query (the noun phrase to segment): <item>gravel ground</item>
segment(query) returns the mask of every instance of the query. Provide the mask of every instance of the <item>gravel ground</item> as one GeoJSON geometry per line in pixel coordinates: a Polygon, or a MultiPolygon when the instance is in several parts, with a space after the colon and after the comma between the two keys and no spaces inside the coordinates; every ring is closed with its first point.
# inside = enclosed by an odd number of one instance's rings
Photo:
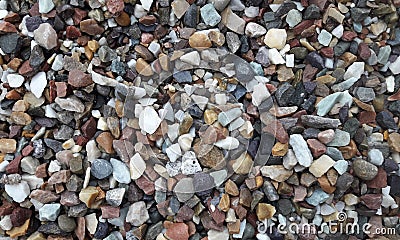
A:
{"type": "Polygon", "coordinates": [[[279,0],[88,0],[0,0],[0,239],[57,240],[65,239],[216,240],[242,239],[275,240],[311,240],[400,239],[399,203],[400,199],[400,138],[399,127],[400,105],[400,0],[379,0],[375,1],[279,0]]]}

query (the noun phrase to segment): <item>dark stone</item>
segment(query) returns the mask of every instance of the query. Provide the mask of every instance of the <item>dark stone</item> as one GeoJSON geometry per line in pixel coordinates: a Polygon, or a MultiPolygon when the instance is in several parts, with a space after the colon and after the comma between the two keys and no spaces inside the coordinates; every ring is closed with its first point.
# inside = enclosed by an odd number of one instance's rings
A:
{"type": "Polygon", "coordinates": [[[303,16],[304,19],[320,19],[321,17],[320,10],[318,6],[314,4],[310,4],[306,9],[303,16]]]}
{"type": "Polygon", "coordinates": [[[290,103],[292,95],[294,94],[296,90],[294,88],[291,84],[285,82],[285,83],[280,86],[275,93],[275,96],[280,107],[281,106],[286,106],[290,103]]]}
{"type": "Polygon", "coordinates": [[[323,69],[325,66],[323,58],[315,51],[310,53],[309,53],[306,58],[306,62],[307,60],[312,66],[317,68],[319,69],[323,69]]]}
{"type": "Polygon", "coordinates": [[[87,208],[84,202],[80,204],[75,206],[71,206],[68,211],[68,217],[82,217],[86,215],[88,209],[87,208]]]}
{"type": "Polygon", "coordinates": [[[354,178],[352,175],[346,172],[342,175],[338,177],[336,185],[335,196],[336,200],[337,199],[341,198],[348,189],[349,189],[353,182],[354,178]]]}
{"type": "Polygon", "coordinates": [[[399,170],[399,168],[398,163],[391,159],[385,159],[383,166],[385,171],[388,173],[399,170]]]}
{"type": "Polygon", "coordinates": [[[202,119],[203,115],[203,111],[195,104],[191,105],[188,109],[189,114],[193,117],[198,119],[202,119]]]}
{"type": "Polygon", "coordinates": [[[51,148],[54,152],[58,152],[63,150],[62,146],[62,142],[60,142],[56,140],[48,138],[45,138],[44,141],[47,147],[51,148]]]}
{"type": "Polygon", "coordinates": [[[188,71],[179,71],[181,72],[177,72],[173,74],[173,76],[176,81],[176,82],[181,83],[191,83],[192,81],[192,77],[190,72],[188,71]]]}
{"type": "Polygon", "coordinates": [[[203,172],[199,172],[195,174],[194,173],[193,182],[194,190],[197,195],[201,196],[205,196],[211,193],[212,190],[214,186],[214,179],[208,174],[203,172]]]}
{"type": "Polygon", "coordinates": [[[7,34],[0,36],[0,47],[5,54],[8,54],[15,53],[20,50],[21,44],[21,40],[20,36],[16,33],[10,33],[12,34],[7,34]]]}
{"type": "Polygon", "coordinates": [[[110,67],[111,67],[111,71],[115,73],[120,76],[124,76],[126,72],[126,64],[117,60],[113,60],[110,67]]]}
{"type": "Polygon", "coordinates": [[[242,35],[240,38],[241,44],[240,49],[241,53],[247,53],[249,51],[250,47],[248,41],[248,37],[246,35],[242,35]]]}
{"type": "Polygon", "coordinates": [[[279,212],[285,216],[290,214],[291,213],[293,208],[292,203],[289,199],[280,199],[278,202],[278,208],[279,212]]]}
{"type": "Polygon", "coordinates": [[[30,64],[32,68],[36,68],[41,66],[40,65],[45,61],[45,58],[43,54],[42,48],[38,45],[34,46],[31,52],[30,58],[29,60],[29,64],[30,64]]]}
{"type": "Polygon", "coordinates": [[[350,42],[339,41],[337,45],[334,48],[334,55],[340,57],[338,56],[342,56],[350,47],[350,42]]]}
{"type": "Polygon", "coordinates": [[[318,134],[320,133],[320,130],[313,128],[308,128],[304,130],[303,134],[302,134],[305,139],[309,139],[314,138],[314,139],[318,138],[318,134]]]}
{"type": "Polygon", "coordinates": [[[307,99],[306,99],[302,105],[301,104],[301,108],[307,111],[307,113],[311,114],[315,109],[315,107],[314,106],[317,99],[316,96],[312,95],[307,99]]]}
{"type": "Polygon", "coordinates": [[[356,134],[356,132],[360,125],[360,122],[355,118],[349,118],[345,123],[343,127],[343,130],[349,133],[351,138],[356,134]]]}
{"type": "Polygon", "coordinates": [[[295,92],[292,95],[290,99],[290,105],[301,106],[302,102],[303,103],[306,96],[304,87],[302,83],[301,82],[297,84],[295,88],[295,92]]]}
{"type": "Polygon", "coordinates": [[[392,113],[397,116],[400,116],[400,100],[399,100],[392,102],[388,104],[388,110],[392,113]]]}
{"type": "Polygon", "coordinates": [[[108,223],[106,222],[99,222],[97,226],[97,227],[96,231],[93,237],[97,239],[102,239],[106,237],[108,233],[108,223]]]}
{"type": "Polygon", "coordinates": [[[60,229],[58,225],[54,222],[45,222],[45,223],[41,225],[38,229],[39,232],[50,235],[60,235],[64,236],[68,234],[66,233],[60,229]]]}
{"type": "Polygon", "coordinates": [[[25,20],[25,24],[27,28],[28,31],[31,32],[32,32],[38,28],[42,22],[42,20],[40,16],[35,16],[31,17],[27,17],[25,20]]]}
{"type": "Polygon", "coordinates": [[[295,9],[297,8],[295,3],[294,3],[290,1],[286,2],[284,2],[278,9],[275,13],[275,17],[280,17],[288,13],[290,10],[295,9]]]}
{"type": "Polygon", "coordinates": [[[351,8],[350,10],[351,14],[351,18],[352,18],[354,22],[361,22],[365,20],[369,15],[370,11],[370,9],[358,8],[351,8]]]}
{"type": "Polygon", "coordinates": [[[32,210],[24,208],[18,207],[14,209],[11,214],[10,217],[13,227],[18,227],[23,225],[26,221],[26,220],[30,218],[32,214],[32,210]]]}
{"type": "Polygon", "coordinates": [[[383,112],[379,112],[376,117],[376,121],[382,128],[387,129],[396,129],[398,128],[397,125],[394,120],[392,115],[387,111],[381,111],[383,112]]]}
{"type": "Polygon", "coordinates": [[[192,28],[196,28],[196,27],[198,23],[199,17],[199,13],[198,8],[196,4],[192,4],[188,9],[185,14],[184,17],[183,21],[185,26],[188,27],[192,28]]]}
{"type": "Polygon", "coordinates": [[[156,239],[157,236],[162,232],[163,228],[163,223],[164,222],[160,221],[155,224],[152,225],[148,228],[144,239],[147,240],[151,240],[156,239]]]}

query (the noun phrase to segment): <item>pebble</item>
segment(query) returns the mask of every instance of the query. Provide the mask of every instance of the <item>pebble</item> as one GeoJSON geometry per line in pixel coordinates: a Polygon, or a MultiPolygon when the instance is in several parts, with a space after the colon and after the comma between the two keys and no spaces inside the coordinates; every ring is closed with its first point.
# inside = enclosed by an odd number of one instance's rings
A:
{"type": "Polygon", "coordinates": [[[139,120],[139,125],[141,129],[147,133],[152,134],[155,132],[161,123],[161,120],[159,116],[155,110],[151,107],[145,107],[143,111],[140,113],[139,120]],[[145,121],[148,119],[152,119],[152,121],[145,121]]]}
{"type": "Polygon", "coordinates": [[[221,22],[229,29],[234,32],[239,34],[243,34],[244,33],[245,25],[245,20],[244,20],[234,13],[230,7],[227,7],[221,14],[222,19],[221,22]]]}
{"type": "Polygon", "coordinates": [[[176,185],[175,184],[174,192],[177,198],[180,202],[185,202],[187,201],[193,196],[194,192],[193,179],[191,178],[183,178],[179,181],[178,181],[176,185]]]}
{"type": "Polygon", "coordinates": [[[188,9],[190,6],[188,2],[184,0],[174,0],[171,4],[172,9],[175,15],[178,19],[182,18],[182,17],[188,9]]]}
{"type": "Polygon", "coordinates": [[[5,190],[6,192],[15,202],[20,203],[24,201],[26,197],[28,197],[30,193],[30,188],[27,182],[26,181],[22,181],[16,184],[5,184],[5,190]]]}
{"type": "Polygon", "coordinates": [[[346,71],[343,77],[345,81],[349,79],[352,78],[360,79],[361,76],[364,72],[365,63],[363,62],[355,62],[349,66],[346,71]]]}
{"type": "Polygon", "coordinates": [[[363,102],[369,102],[375,99],[375,93],[373,89],[372,88],[358,87],[356,91],[356,95],[359,100],[363,102]]]}
{"type": "Polygon", "coordinates": [[[221,17],[216,10],[213,4],[209,3],[200,8],[200,13],[204,23],[210,26],[215,26],[221,21],[221,17]]]}
{"type": "Polygon", "coordinates": [[[248,36],[253,38],[261,36],[265,34],[267,30],[262,26],[256,23],[251,22],[247,24],[245,28],[245,34],[248,36]]]}
{"type": "Polygon", "coordinates": [[[31,92],[38,98],[40,98],[42,95],[47,83],[46,73],[44,72],[40,72],[33,76],[30,83],[31,92]]]}
{"type": "Polygon", "coordinates": [[[59,203],[55,203],[53,204],[48,204],[42,205],[44,206],[39,209],[39,220],[42,221],[56,221],[57,218],[61,210],[61,206],[59,203]]]}
{"type": "Polygon", "coordinates": [[[381,166],[383,163],[384,159],[383,155],[381,151],[377,149],[371,149],[368,153],[368,158],[371,163],[377,166],[381,166]]]}
{"type": "Polygon", "coordinates": [[[265,44],[270,48],[275,48],[279,50],[281,50],[286,44],[287,34],[285,30],[283,29],[278,29],[272,28],[274,29],[269,29],[265,36],[264,41],[265,44]]]}
{"type": "Polygon", "coordinates": [[[301,12],[296,9],[291,9],[287,14],[286,19],[286,23],[292,28],[299,24],[302,20],[302,16],[301,12]]]}
{"type": "Polygon", "coordinates": [[[323,45],[324,46],[329,46],[330,43],[332,39],[332,34],[325,30],[322,30],[320,34],[318,35],[318,39],[319,43],[323,45]]]}
{"type": "Polygon", "coordinates": [[[77,98],[74,96],[67,98],[62,98],[56,97],[55,101],[60,107],[61,108],[65,110],[74,112],[83,113],[85,109],[85,107],[81,101],[77,98]]]}
{"type": "Polygon", "coordinates": [[[378,173],[378,168],[374,165],[366,161],[361,159],[356,159],[358,160],[353,161],[353,168],[354,172],[356,175],[357,176],[363,180],[372,180],[378,173]]]}
{"type": "Polygon", "coordinates": [[[130,223],[134,226],[139,226],[146,222],[150,217],[146,207],[146,203],[142,201],[138,201],[140,202],[136,202],[129,206],[129,210],[126,216],[126,221],[130,223]]]}
{"type": "Polygon", "coordinates": [[[110,162],[106,160],[102,159],[97,159],[93,161],[91,165],[91,174],[98,179],[103,179],[109,176],[113,173],[113,168],[110,162]]]}
{"type": "MultiPolygon", "coordinates": [[[[37,43],[41,46],[48,50],[55,48],[58,44],[58,39],[56,31],[53,28],[49,23],[42,23],[34,32],[34,38],[37,43]]],[[[48,1],[50,0],[45,0],[48,1]]]]}
{"type": "Polygon", "coordinates": [[[299,134],[294,134],[290,136],[289,143],[291,145],[296,157],[299,164],[305,167],[309,167],[312,163],[313,159],[311,152],[308,147],[306,142],[303,137],[299,134]]]}
{"type": "Polygon", "coordinates": [[[39,13],[43,13],[45,14],[50,12],[55,6],[55,5],[52,0],[40,0],[38,1],[39,5],[39,13]]]}
{"type": "Polygon", "coordinates": [[[15,88],[21,87],[25,80],[24,77],[18,74],[8,74],[7,76],[7,80],[9,84],[10,87],[15,88]]]}
{"type": "Polygon", "coordinates": [[[335,161],[327,155],[323,155],[311,163],[313,164],[309,167],[310,174],[311,173],[316,177],[318,178],[325,174],[329,169],[335,165],[335,161]]]}
{"type": "Polygon", "coordinates": [[[121,183],[129,184],[131,180],[129,168],[127,167],[125,163],[116,159],[112,158],[110,161],[110,162],[112,166],[112,171],[114,179],[118,182],[121,183]]]}

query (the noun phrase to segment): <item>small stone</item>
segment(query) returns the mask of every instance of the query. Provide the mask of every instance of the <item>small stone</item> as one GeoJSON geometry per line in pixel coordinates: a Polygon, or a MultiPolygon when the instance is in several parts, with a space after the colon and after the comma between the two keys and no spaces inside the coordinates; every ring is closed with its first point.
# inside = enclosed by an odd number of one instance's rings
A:
{"type": "Polygon", "coordinates": [[[68,77],[68,84],[72,86],[77,88],[84,87],[88,86],[93,83],[92,78],[91,80],[91,75],[87,74],[84,73],[84,72],[77,69],[70,71],[68,77]]]}
{"type": "Polygon", "coordinates": [[[222,112],[218,114],[218,120],[221,124],[222,126],[226,126],[234,120],[242,115],[242,113],[241,109],[237,108],[233,108],[227,111],[223,112],[222,112]]]}
{"type": "MultiPolygon", "coordinates": [[[[41,46],[48,50],[55,48],[58,44],[58,39],[56,31],[53,28],[49,23],[44,23],[40,24],[39,28],[34,31],[34,38],[37,43],[41,46]]],[[[52,0],[48,0],[46,1],[50,1],[52,0]]]]}
{"type": "Polygon", "coordinates": [[[240,34],[244,34],[245,24],[245,20],[241,18],[233,12],[231,8],[229,7],[227,7],[221,14],[222,19],[222,23],[229,29],[234,32],[240,34]]]}
{"type": "Polygon", "coordinates": [[[357,176],[363,180],[372,180],[378,173],[378,168],[374,165],[366,161],[361,159],[356,159],[358,160],[353,161],[353,168],[354,172],[357,176]]]}
{"type": "Polygon", "coordinates": [[[212,46],[212,42],[211,41],[206,33],[198,32],[196,32],[190,36],[189,41],[189,45],[194,48],[200,48],[200,49],[204,48],[208,48],[212,46]]]}
{"type": "Polygon", "coordinates": [[[361,76],[364,72],[365,63],[363,62],[354,62],[353,64],[349,66],[345,73],[343,77],[345,81],[349,79],[352,78],[360,79],[361,76]]]}
{"type": "Polygon", "coordinates": [[[98,24],[95,19],[87,19],[80,22],[80,29],[81,31],[93,36],[101,34],[104,32],[104,28],[99,25],[98,24]]]}
{"type": "Polygon", "coordinates": [[[118,182],[121,183],[129,184],[131,180],[130,173],[130,172],[126,164],[121,161],[120,161],[113,158],[110,161],[112,165],[113,171],[112,171],[114,179],[118,182]]]}
{"type": "Polygon", "coordinates": [[[371,163],[377,166],[381,166],[383,163],[384,159],[383,155],[381,151],[377,149],[373,149],[368,152],[368,158],[371,163]]]}
{"type": "Polygon", "coordinates": [[[263,176],[268,177],[275,181],[279,182],[283,182],[287,180],[293,173],[293,172],[294,171],[285,169],[284,166],[280,165],[273,165],[269,166],[264,166],[260,169],[263,176]]]}
{"type": "Polygon", "coordinates": [[[335,162],[333,159],[326,155],[322,155],[322,156],[313,162],[310,167],[309,170],[314,176],[318,178],[325,174],[330,168],[334,166],[335,162]]]}
{"type": "Polygon", "coordinates": [[[339,119],[335,119],[327,118],[322,117],[313,115],[304,115],[302,116],[301,117],[302,123],[306,125],[307,126],[317,128],[337,128],[341,123],[339,119]]]}
{"type": "Polygon", "coordinates": [[[5,184],[5,190],[8,195],[16,202],[20,203],[24,201],[26,197],[30,194],[30,188],[27,182],[25,181],[21,181],[20,183],[14,184],[5,184]]]}
{"type": "Polygon", "coordinates": [[[244,153],[235,160],[232,166],[233,169],[235,173],[240,174],[248,174],[250,171],[254,163],[250,155],[246,153],[244,153]]]}
{"type": "Polygon", "coordinates": [[[261,105],[263,101],[265,101],[269,96],[270,98],[270,94],[267,88],[264,83],[260,83],[255,86],[254,85],[254,89],[252,97],[252,101],[253,105],[258,107],[259,106],[261,105]]]}
{"type": "Polygon", "coordinates": [[[73,97],[63,98],[56,97],[55,101],[62,109],[73,112],[77,112],[81,113],[84,112],[85,108],[84,104],[77,98],[75,96],[71,96],[73,97]]]}
{"type": "Polygon", "coordinates": [[[320,189],[316,189],[310,197],[306,198],[307,203],[308,203],[313,206],[317,206],[322,203],[326,201],[329,197],[329,194],[320,189]]]}
{"type": "Polygon", "coordinates": [[[39,5],[39,13],[45,13],[45,14],[50,12],[55,6],[53,2],[53,0],[40,0],[38,1],[39,5]]]}
{"type": "Polygon", "coordinates": [[[237,186],[232,180],[228,179],[225,183],[225,187],[224,188],[226,193],[232,196],[237,196],[239,195],[239,191],[237,186]]]}
{"type": "Polygon", "coordinates": [[[86,188],[81,190],[81,191],[79,194],[79,200],[86,204],[87,207],[90,208],[95,204],[96,198],[99,194],[99,192],[95,187],[91,186],[90,186],[86,188]]]}
{"type": "Polygon", "coordinates": [[[10,87],[15,88],[21,87],[25,80],[24,77],[18,74],[8,74],[7,76],[7,80],[9,84],[10,87]]]}
{"type": "Polygon", "coordinates": [[[245,30],[245,34],[250,37],[255,38],[261,36],[265,34],[267,30],[262,26],[258,24],[253,22],[249,22],[246,26],[245,30]]]}
{"type": "MultiPolygon", "coordinates": [[[[397,58],[397,59],[389,65],[389,68],[394,75],[395,73],[395,75],[400,73],[400,56],[398,57],[397,58]]],[[[1,43],[0,45],[1,47],[1,43]]]]}
{"type": "Polygon", "coordinates": [[[335,136],[333,140],[326,145],[330,146],[337,147],[347,146],[350,142],[350,135],[348,132],[340,130],[341,129],[336,129],[335,132],[335,136]]]}
{"type": "Polygon", "coordinates": [[[335,133],[334,130],[330,129],[323,131],[318,133],[318,140],[323,143],[326,144],[330,143],[334,138],[335,137],[335,133]]]}
{"type": "Polygon", "coordinates": [[[269,29],[266,35],[265,34],[264,42],[268,47],[273,48],[280,50],[286,45],[287,34],[285,29],[279,29],[271,28],[273,29],[269,29]]]}
{"type": "Polygon", "coordinates": [[[53,203],[55,204],[47,204],[43,205],[43,207],[39,209],[39,220],[42,221],[55,221],[57,218],[61,210],[61,204],[57,203],[53,203]]]}
{"type": "Polygon", "coordinates": [[[330,43],[332,39],[332,34],[323,29],[319,35],[318,34],[318,39],[319,43],[323,45],[324,46],[329,46],[330,43]]]}
{"type": "Polygon", "coordinates": [[[139,226],[146,222],[149,218],[148,209],[147,211],[146,205],[144,201],[140,201],[132,204],[129,208],[129,210],[126,216],[126,222],[128,222],[134,226],[139,226]]]}
{"type": "Polygon", "coordinates": [[[209,3],[200,8],[200,13],[203,20],[205,24],[206,24],[213,27],[214,26],[218,24],[221,20],[221,17],[215,9],[213,4],[209,3]]]}
{"type": "Polygon", "coordinates": [[[1,138],[0,141],[0,152],[5,153],[14,153],[16,150],[17,143],[16,140],[12,139],[1,138]]]}
{"type": "Polygon", "coordinates": [[[164,226],[165,226],[167,230],[165,234],[165,236],[169,239],[184,240],[188,240],[189,238],[189,226],[184,223],[172,223],[167,225],[165,221],[164,226]]]}
{"type": "Polygon", "coordinates": [[[299,134],[294,134],[290,136],[289,143],[291,145],[299,164],[305,167],[309,167],[312,163],[313,159],[312,155],[308,147],[306,142],[303,137],[299,134]]]}
{"type": "Polygon", "coordinates": [[[226,40],[229,50],[233,53],[234,53],[240,48],[241,44],[241,42],[237,34],[236,34],[232,32],[227,32],[226,35],[226,40]]]}
{"type": "Polygon", "coordinates": [[[153,134],[157,129],[161,123],[161,120],[154,108],[150,107],[146,107],[141,113],[139,117],[139,125],[142,130],[150,134],[153,134]],[[147,121],[148,119],[152,119],[152,121],[147,121]]]}
{"type": "Polygon", "coordinates": [[[126,191],[125,188],[117,188],[115,189],[114,189],[107,191],[106,195],[106,199],[107,203],[111,205],[112,206],[116,207],[120,206],[122,202],[126,191]]]}
{"type": "Polygon", "coordinates": [[[275,215],[276,211],[275,207],[272,205],[265,203],[259,203],[257,206],[256,211],[257,217],[259,221],[264,221],[264,220],[272,218],[275,215]]]}
{"type": "Polygon", "coordinates": [[[273,48],[268,50],[268,57],[271,63],[276,65],[281,64],[285,64],[285,61],[282,56],[278,51],[276,48],[273,48]]]}
{"type": "Polygon", "coordinates": [[[187,1],[183,0],[174,0],[171,4],[172,9],[175,15],[179,20],[183,16],[190,6],[190,5],[187,1]]]}
{"type": "Polygon", "coordinates": [[[363,102],[369,102],[375,99],[375,93],[373,89],[372,88],[358,87],[356,91],[356,95],[359,100],[363,102]]]}
{"type": "Polygon", "coordinates": [[[309,139],[308,138],[307,143],[314,157],[318,157],[325,153],[326,151],[326,146],[319,141],[315,139],[309,139]]]}
{"type": "Polygon", "coordinates": [[[187,201],[193,196],[194,192],[193,179],[191,178],[183,178],[175,185],[174,192],[180,202],[185,202],[187,201]]]}
{"type": "Polygon", "coordinates": [[[287,24],[288,22],[289,27],[293,28],[294,27],[299,24],[302,20],[302,15],[299,11],[295,9],[291,9],[287,14],[286,19],[287,24]]]}
{"type": "Polygon", "coordinates": [[[31,91],[37,98],[40,98],[42,95],[47,83],[46,73],[44,72],[39,72],[34,76],[32,77],[30,85],[31,91]]]}
{"type": "MultiPolygon", "coordinates": [[[[13,53],[19,50],[21,46],[21,41],[20,36],[16,33],[10,33],[12,34],[7,34],[0,36],[0,47],[4,53],[8,54],[13,53]]],[[[20,74],[25,75],[21,73],[22,71],[22,69],[20,69],[19,72],[20,74]]],[[[26,67],[29,67],[29,63],[28,66],[26,67]]],[[[24,65],[25,64],[21,65],[24,66],[24,65]]]]}
{"type": "Polygon", "coordinates": [[[98,179],[103,179],[109,176],[110,176],[113,171],[113,168],[110,162],[106,160],[102,159],[97,159],[93,161],[91,167],[91,174],[98,179]]]}

